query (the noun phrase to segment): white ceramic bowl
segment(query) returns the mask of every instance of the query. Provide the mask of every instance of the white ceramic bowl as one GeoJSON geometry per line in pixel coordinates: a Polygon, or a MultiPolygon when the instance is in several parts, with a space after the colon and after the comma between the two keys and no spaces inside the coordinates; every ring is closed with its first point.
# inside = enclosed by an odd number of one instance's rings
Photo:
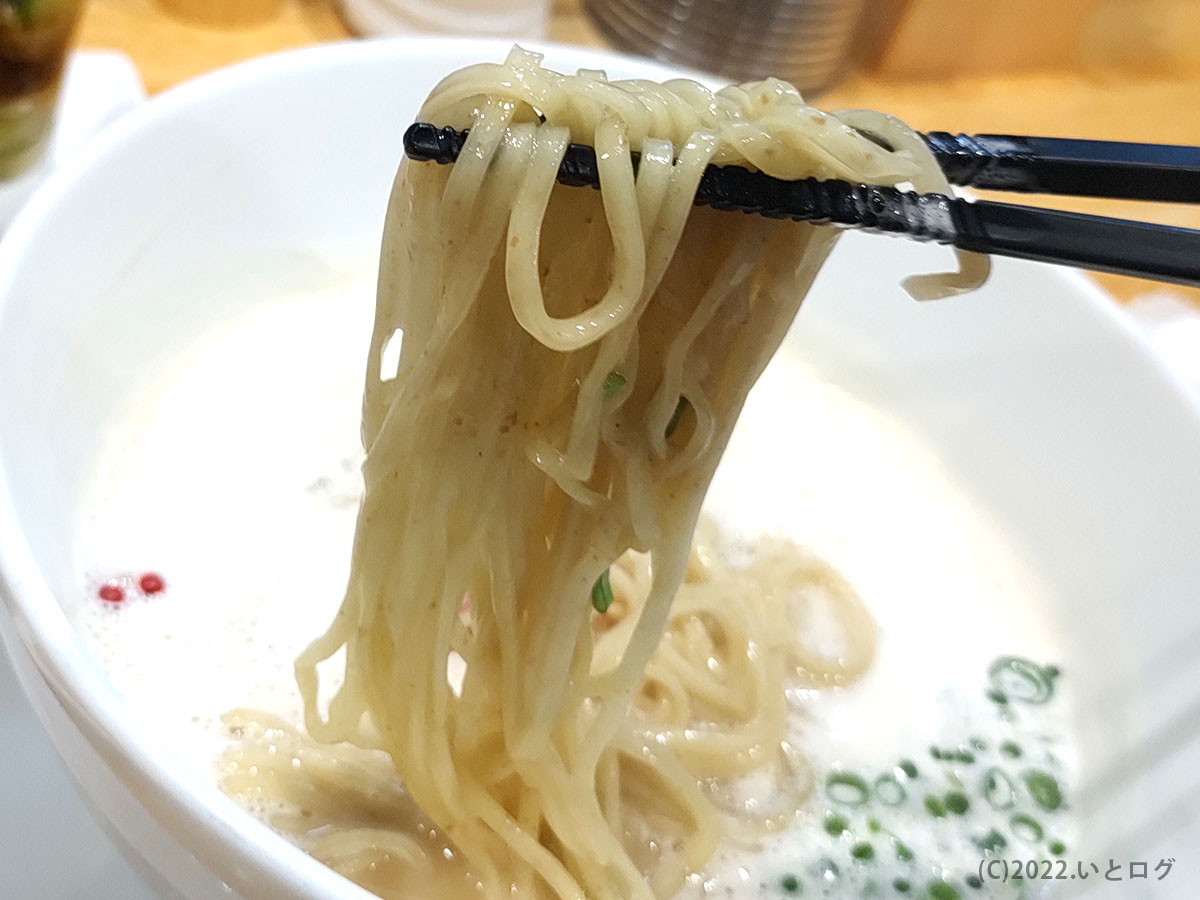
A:
{"type": "MultiPolygon", "coordinates": [[[[367,897],[236,809],[214,786],[167,753],[149,724],[132,716],[76,639],[61,606],[77,591],[79,506],[97,449],[156,355],[169,352],[188,331],[223,314],[222,299],[234,287],[291,285],[321,259],[358,259],[373,267],[388,189],[400,156],[401,135],[428,89],[448,70],[505,54],[505,43],[427,39],[335,45],[267,58],[200,79],[156,99],[106,133],[93,150],[55,176],[4,237],[0,253],[0,625],[25,689],[63,758],[100,817],[163,892],[193,900],[367,897]]],[[[787,345],[918,433],[985,514],[1004,529],[1056,602],[1045,614],[1062,630],[1083,701],[1076,726],[1088,776],[1077,803],[1095,822],[1120,809],[1119,837],[1142,840],[1140,853],[1183,857],[1182,847],[1195,847],[1200,754],[1188,710],[1197,708],[1200,557],[1200,413],[1101,295],[1080,275],[1027,264],[1001,263],[987,289],[970,297],[921,306],[898,291],[900,275],[946,264],[944,250],[850,235],[821,279],[787,345]]],[[[548,64],[662,78],[668,73],[650,63],[572,48],[550,47],[548,64]]],[[[1152,896],[1188,888],[1180,877],[1152,896]]]]}

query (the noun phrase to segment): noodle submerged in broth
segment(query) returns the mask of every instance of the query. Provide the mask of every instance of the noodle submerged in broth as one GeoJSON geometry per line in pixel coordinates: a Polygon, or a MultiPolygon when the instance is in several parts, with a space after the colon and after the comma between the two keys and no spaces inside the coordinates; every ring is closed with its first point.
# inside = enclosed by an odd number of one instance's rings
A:
{"type": "MultiPolygon", "coordinates": [[[[785,828],[814,787],[814,777],[800,750],[787,743],[785,686],[851,683],[871,663],[875,644],[873,621],[849,585],[830,567],[785,541],[767,540],[754,549],[754,560],[732,568],[722,562],[707,539],[717,540],[712,526],[702,523],[669,619],[630,705],[624,743],[614,749],[617,764],[600,790],[612,793],[605,801],[620,812],[610,825],[641,872],[665,872],[669,858],[673,860],[672,883],[661,887],[671,893],[685,875],[697,870],[723,836],[752,842],[766,833],[785,828]],[[824,613],[835,621],[832,653],[805,627],[824,613]],[[697,861],[697,869],[680,870],[685,841],[697,861]],[[748,797],[741,782],[742,776],[757,775],[761,786],[748,797]],[[670,770],[659,771],[659,759],[669,760],[670,770]]],[[[236,710],[223,717],[233,744],[224,759],[222,786],[308,853],[388,900],[431,895],[431,882],[441,890],[487,889],[444,831],[415,805],[388,752],[351,742],[321,745],[284,720],[255,710],[236,710]]],[[[600,672],[619,662],[634,629],[651,585],[650,556],[631,550],[611,568],[614,602],[606,614],[593,613],[594,665],[600,672]]]]}
{"type": "MultiPolygon", "coordinates": [[[[784,543],[766,542],[745,566],[728,567],[705,539],[692,544],[702,500],[746,396],[781,341],[838,232],[691,206],[705,165],[738,162],[784,178],[819,176],[944,191],[946,184],[923,143],[895,120],[869,112],[829,114],[807,107],[792,87],[773,79],[712,93],[694,82],[609,82],[597,71],[564,77],[541,67],[540,58],[516,49],[504,64],[474,66],[448,76],[427,99],[421,119],[471,131],[455,166],[402,163],[388,209],[363,407],[364,485],[345,599],[329,629],[296,661],[307,735],[270,716],[240,710],[226,718],[237,743],[228,756],[224,785],[327,864],[386,898],[426,894],[433,874],[476,886],[488,897],[667,898],[710,859],[722,837],[751,839],[788,821],[813,783],[801,750],[784,742],[788,680],[840,685],[860,675],[874,655],[874,626],[851,587],[832,568],[784,543]],[[557,185],[558,162],[572,140],[595,145],[602,184],[599,192],[557,185]],[[326,704],[319,700],[318,666],[332,659],[345,673],[326,704]],[[739,779],[766,777],[770,793],[746,803],[739,779]],[[884,151],[852,126],[882,134],[897,151],[884,151]],[[399,362],[385,369],[386,350],[400,337],[399,362]]],[[[986,275],[986,262],[965,256],[959,274],[914,278],[909,289],[926,297],[973,287],[986,275]]]]}

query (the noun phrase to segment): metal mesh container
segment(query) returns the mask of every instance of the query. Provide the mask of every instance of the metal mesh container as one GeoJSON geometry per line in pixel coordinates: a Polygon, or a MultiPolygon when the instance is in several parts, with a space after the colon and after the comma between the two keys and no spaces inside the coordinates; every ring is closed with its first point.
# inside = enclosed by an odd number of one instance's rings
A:
{"type": "Polygon", "coordinates": [[[584,0],[583,6],[594,23],[621,49],[742,81],[773,75],[794,83],[802,92],[816,93],[830,86],[845,72],[854,38],[867,0],[584,0]]]}

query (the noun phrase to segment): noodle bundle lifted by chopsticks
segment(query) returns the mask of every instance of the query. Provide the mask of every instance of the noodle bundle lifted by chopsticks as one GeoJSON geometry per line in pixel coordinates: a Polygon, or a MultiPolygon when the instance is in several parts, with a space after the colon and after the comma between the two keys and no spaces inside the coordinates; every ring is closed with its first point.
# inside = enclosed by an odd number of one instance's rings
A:
{"type": "MultiPolygon", "coordinates": [[[[599,71],[563,76],[540,67],[540,57],[515,49],[505,63],[475,65],[446,77],[420,111],[421,120],[471,130],[468,143],[455,166],[404,162],[393,188],[386,224],[363,408],[364,490],[345,600],[329,629],[296,663],[312,738],[385,750],[416,804],[441,830],[486,893],[599,899],[667,897],[708,858],[739,817],[715,801],[704,780],[744,774],[775,760],[784,728],[783,678],[798,667],[814,678],[850,680],[868,664],[875,639],[869,618],[836,573],[778,552],[751,571],[734,574],[690,551],[702,500],[746,396],[778,345],[837,236],[836,230],[692,207],[692,195],[707,163],[741,163],[787,179],[813,175],[939,190],[947,188],[923,143],[896,121],[871,113],[826,114],[806,106],[792,87],[773,79],[712,93],[694,82],[609,82],[599,71]],[[765,573],[793,584],[809,581],[839,601],[848,650],[834,660],[803,652],[765,573]],[[593,144],[600,164],[601,191],[560,186],[554,177],[570,141],[593,144]],[[344,649],[345,678],[325,710],[318,700],[317,665],[344,649]],[[618,602],[603,616],[593,610],[593,591],[610,584],[618,602]],[[852,127],[868,127],[901,149],[886,152],[852,127]],[[385,368],[386,350],[401,338],[398,368],[385,368]]],[[[958,276],[914,283],[924,294],[977,284],[985,268],[972,259],[958,276]]]]}

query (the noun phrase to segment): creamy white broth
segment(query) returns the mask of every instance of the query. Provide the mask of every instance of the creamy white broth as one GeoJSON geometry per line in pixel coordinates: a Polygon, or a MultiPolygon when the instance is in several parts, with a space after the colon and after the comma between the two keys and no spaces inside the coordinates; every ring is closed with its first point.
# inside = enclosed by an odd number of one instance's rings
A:
{"type": "MultiPolygon", "coordinates": [[[[930,451],[899,424],[832,384],[785,350],[755,387],[709,495],[706,512],[718,523],[735,560],[762,534],[787,536],[835,565],[859,591],[880,626],[878,655],[867,677],[846,689],[793,689],[790,740],[810,760],[818,787],[801,822],[755,849],[729,843],[683,895],[788,896],[795,877],[797,896],[897,895],[895,879],[910,881],[909,896],[926,896],[927,884],[944,878],[965,895],[982,853],[971,841],[1018,812],[996,813],[980,795],[979,782],[992,765],[1018,774],[1034,766],[1070,785],[1073,762],[1063,698],[1039,707],[1012,702],[1005,710],[986,698],[988,665],[1008,653],[1042,662],[1059,661],[1055,643],[1036,610],[1048,600],[966,494],[948,481],[930,451]],[[826,777],[840,771],[873,781],[907,759],[920,770],[917,780],[902,778],[912,803],[845,809],[825,796],[826,777]],[[931,815],[923,797],[953,792],[957,776],[971,805],[965,814],[931,815]],[[931,758],[930,747],[961,748],[974,738],[986,744],[971,764],[931,758]],[[825,827],[831,814],[848,820],[844,832],[832,834],[825,827]],[[1014,761],[999,750],[1008,740],[1024,754],[1014,761]],[[874,848],[870,861],[851,856],[863,842],[874,848]],[[910,860],[896,860],[897,841],[912,851],[910,860]]],[[[227,742],[219,716],[236,707],[257,707],[299,724],[301,706],[292,671],[293,658],[327,623],[342,596],[358,499],[359,409],[364,341],[371,319],[373,284],[349,282],[252,306],[244,316],[198,336],[193,346],[145,381],[154,387],[135,399],[99,464],[83,530],[84,566],[72,618],[121,695],[196,767],[214,772],[227,742]],[[142,597],[135,583],[143,572],[161,573],[167,589],[142,597]],[[101,601],[97,589],[112,581],[125,588],[124,603],[101,601]]],[[[1068,814],[1037,814],[1047,834],[1025,847],[1010,834],[1006,857],[1045,857],[1052,838],[1070,847],[1074,836],[1068,814]]]]}

